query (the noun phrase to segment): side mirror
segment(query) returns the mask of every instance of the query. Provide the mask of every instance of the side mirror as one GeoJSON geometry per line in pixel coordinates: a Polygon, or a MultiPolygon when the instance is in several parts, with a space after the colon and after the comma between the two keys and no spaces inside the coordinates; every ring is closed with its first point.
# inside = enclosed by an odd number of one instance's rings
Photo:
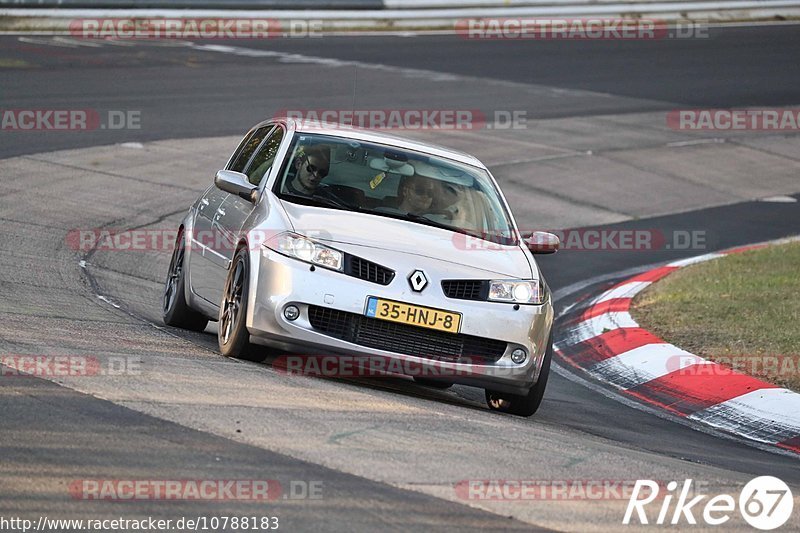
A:
{"type": "Polygon", "coordinates": [[[535,231],[525,236],[525,243],[529,250],[534,254],[551,254],[558,251],[560,244],[559,237],[552,233],[540,231],[535,231]]]}
{"type": "Polygon", "coordinates": [[[214,181],[216,187],[224,191],[237,195],[242,198],[251,202],[255,203],[257,190],[257,186],[249,182],[245,174],[238,172],[226,170],[219,170],[216,174],[214,181]]]}

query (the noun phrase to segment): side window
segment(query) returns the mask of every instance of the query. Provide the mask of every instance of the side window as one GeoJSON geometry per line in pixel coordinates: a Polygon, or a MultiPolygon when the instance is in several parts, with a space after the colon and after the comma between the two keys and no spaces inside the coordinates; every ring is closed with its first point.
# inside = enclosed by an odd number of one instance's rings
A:
{"type": "Polygon", "coordinates": [[[244,172],[248,176],[248,180],[254,185],[258,185],[268,172],[272,166],[284,135],[283,128],[277,127],[263,143],[247,168],[244,172]]]}
{"type": "Polygon", "coordinates": [[[237,153],[228,169],[237,172],[243,172],[249,160],[258,147],[273,127],[272,124],[258,129],[246,139],[241,144],[237,151],[237,153]]]}

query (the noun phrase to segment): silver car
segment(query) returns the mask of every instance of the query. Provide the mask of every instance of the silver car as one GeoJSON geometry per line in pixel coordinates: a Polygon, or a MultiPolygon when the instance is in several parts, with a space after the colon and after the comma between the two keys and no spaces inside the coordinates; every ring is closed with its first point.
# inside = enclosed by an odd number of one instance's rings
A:
{"type": "Polygon", "coordinates": [[[210,187],[194,203],[181,223],[165,286],[162,314],[167,325],[202,331],[210,321],[218,321],[218,345],[225,356],[263,360],[266,352],[251,344],[251,339],[285,352],[357,360],[359,368],[380,361],[426,385],[444,388],[456,383],[483,388],[490,408],[530,417],[541,404],[552,356],[553,311],[549,289],[531,253],[553,253],[560,245],[556,236],[544,232],[521,235],[493,176],[479,160],[464,153],[380,133],[339,126],[274,119],[252,127],[210,187]]]}

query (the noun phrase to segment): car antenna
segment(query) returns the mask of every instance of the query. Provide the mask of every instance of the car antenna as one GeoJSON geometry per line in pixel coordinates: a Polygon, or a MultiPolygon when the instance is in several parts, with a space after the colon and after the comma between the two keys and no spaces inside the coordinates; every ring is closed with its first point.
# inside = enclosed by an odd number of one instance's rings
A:
{"type": "MultiPolygon", "coordinates": [[[[353,91],[352,106],[352,116],[356,115],[355,114],[356,97],[357,81],[357,65],[354,65],[353,91]]],[[[355,124],[351,124],[351,126],[355,126],[355,124]]]]}

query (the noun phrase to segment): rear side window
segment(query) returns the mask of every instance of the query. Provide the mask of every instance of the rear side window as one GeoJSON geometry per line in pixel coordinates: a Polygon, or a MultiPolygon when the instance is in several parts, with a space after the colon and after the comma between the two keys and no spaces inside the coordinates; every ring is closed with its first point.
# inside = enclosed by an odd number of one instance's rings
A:
{"type": "Polygon", "coordinates": [[[270,131],[272,130],[273,126],[269,125],[257,129],[241,143],[234,158],[228,170],[239,172],[243,172],[253,154],[270,131]]]}

